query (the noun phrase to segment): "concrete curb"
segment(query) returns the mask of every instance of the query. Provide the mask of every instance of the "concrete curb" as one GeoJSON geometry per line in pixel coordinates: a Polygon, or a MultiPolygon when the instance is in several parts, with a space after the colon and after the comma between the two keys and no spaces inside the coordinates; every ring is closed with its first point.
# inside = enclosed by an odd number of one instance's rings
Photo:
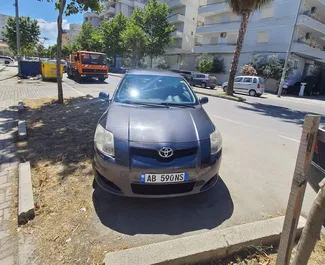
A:
{"type": "Polygon", "coordinates": [[[108,74],[109,76],[113,76],[123,78],[125,74],[111,73],[109,72],[108,74]]]}
{"type": "Polygon", "coordinates": [[[18,192],[18,224],[21,225],[25,224],[30,220],[32,220],[35,216],[34,204],[32,184],[30,165],[30,162],[26,162],[24,163],[20,163],[19,165],[19,169],[18,192]]]}
{"type": "MultiPolygon", "coordinates": [[[[254,246],[278,244],[282,230],[284,221],[284,217],[278,217],[276,218],[240,225],[220,230],[216,230],[192,236],[180,238],[176,239],[115,252],[107,253],[103,262],[107,265],[119,264],[120,265],[131,265],[135,264],[148,265],[175,265],[194,264],[217,258],[222,258],[249,247],[254,246]]],[[[300,236],[306,221],[302,216],[299,221],[297,236],[300,236]]]]}
{"type": "Polygon", "coordinates": [[[19,120],[18,123],[18,140],[21,141],[25,140],[27,139],[27,135],[26,122],[25,120],[19,120]]]}
{"type": "Polygon", "coordinates": [[[237,102],[245,102],[246,100],[246,99],[239,97],[239,99],[236,99],[229,96],[224,96],[226,95],[221,96],[217,94],[212,94],[208,92],[203,92],[199,91],[194,88],[191,89],[197,94],[199,94],[213,97],[222,98],[220,99],[225,99],[237,102]]]}

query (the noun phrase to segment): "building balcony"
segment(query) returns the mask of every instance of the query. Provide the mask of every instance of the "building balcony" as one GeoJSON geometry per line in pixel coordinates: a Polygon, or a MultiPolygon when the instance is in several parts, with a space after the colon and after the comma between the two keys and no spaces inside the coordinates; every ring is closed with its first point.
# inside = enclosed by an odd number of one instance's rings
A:
{"type": "Polygon", "coordinates": [[[196,33],[200,35],[200,34],[204,35],[205,34],[212,34],[216,33],[221,32],[238,31],[240,27],[240,21],[235,21],[231,22],[227,22],[208,24],[202,23],[198,23],[198,27],[196,31],[196,33]]]}
{"type": "Polygon", "coordinates": [[[236,47],[236,43],[222,43],[218,44],[204,44],[197,46],[194,47],[194,53],[234,53],[236,47]]]}
{"type": "Polygon", "coordinates": [[[170,47],[165,49],[166,54],[178,54],[191,53],[191,51],[183,49],[180,47],[170,47]]]}
{"type": "Polygon", "coordinates": [[[293,52],[304,58],[318,60],[325,60],[325,52],[322,48],[315,45],[310,45],[310,44],[299,41],[292,43],[292,52],[293,52]]]}
{"type": "Polygon", "coordinates": [[[116,9],[115,11],[115,7],[109,7],[105,12],[105,14],[109,15],[107,16],[111,16],[115,15],[116,9]]]}
{"type": "Polygon", "coordinates": [[[222,13],[229,12],[230,10],[230,8],[226,1],[222,0],[211,0],[206,2],[208,3],[205,5],[201,5],[198,10],[198,13],[199,15],[204,17],[222,13]]]}
{"type": "Polygon", "coordinates": [[[297,25],[305,31],[320,35],[325,35],[325,22],[323,22],[315,17],[311,17],[305,14],[303,14],[298,17],[297,25]]]}
{"type": "Polygon", "coordinates": [[[183,23],[185,22],[185,16],[181,14],[175,14],[168,17],[168,22],[172,24],[183,23]]]}
{"type": "Polygon", "coordinates": [[[183,33],[184,32],[180,31],[177,30],[173,32],[172,31],[171,36],[176,39],[181,38],[179,39],[183,38],[183,33]]]}
{"type": "Polygon", "coordinates": [[[144,9],[144,8],[148,1],[146,0],[135,0],[134,3],[134,8],[137,8],[144,9]]]}
{"type": "Polygon", "coordinates": [[[115,5],[116,3],[112,0],[107,0],[104,2],[104,6],[106,7],[110,7],[115,5]]]}
{"type": "Polygon", "coordinates": [[[166,1],[167,4],[169,9],[172,9],[182,7],[184,6],[194,4],[190,1],[192,0],[170,0],[166,1]]]}

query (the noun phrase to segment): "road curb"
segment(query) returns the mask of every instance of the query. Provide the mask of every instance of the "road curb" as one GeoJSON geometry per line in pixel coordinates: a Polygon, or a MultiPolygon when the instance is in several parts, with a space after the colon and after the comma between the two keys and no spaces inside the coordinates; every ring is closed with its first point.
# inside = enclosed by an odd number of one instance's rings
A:
{"type": "MultiPolygon", "coordinates": [[[[114,264],[125,265],[141,264],[142,265],[175,265],[194,264],[217,258],[223,258],[244,249],[252,246],[271,245],[275,245],[279,243],[284,221],[284,216],[236,226],[224,229],[207,232],[192,236],[180,238],[172,240],[119,251],[106,254],[104,261],[105,265],[110,265],[114,264]]],[[[298,225],[297,236],[300,236],[306,221],[302,216],[298,225]]]]}
{"type": "Polygon", "coordinates": [[[30,220],[31,220],[35,217],[34,202],[33,195],[32,182],[31,177],[30,162],[26,162],[24,163],[20,163],[19,166],[18,192],[18,224],[21,225],[25,224],[30,220]]]}
{"type": "Polygon", "coordinates": [[[236,99],[230,96],[223,95],[223,96],[216,94],[212,94],[208,92],[203,92],[199,91],[194,88],[192,88],[195,93],[198,94],[214,97],[218,98],[225,99],[237,102],[245,102],[246,100],[246,99],[239,97],[237,98],[239,99],[236,99]]]}

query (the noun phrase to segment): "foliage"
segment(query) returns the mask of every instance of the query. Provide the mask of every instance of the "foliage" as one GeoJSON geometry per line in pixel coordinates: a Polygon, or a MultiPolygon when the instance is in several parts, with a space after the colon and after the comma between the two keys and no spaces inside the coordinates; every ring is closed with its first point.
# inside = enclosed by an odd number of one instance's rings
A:
{"type": "Polygon", "coordinates": [[[213,58],[213,62],[211,70],[212,73],[225,73],[224,59],[219,56],[220,55],[215,55],[213,58]]]}
{"type": "Polygon", "coordinates": [[[77,37],[76,42],[79,46],[80,49],[98,52],[102,52],[104,46],[102,37],[98,29],[93,27],[91,23],[84,23],[82,26],[81,30],[77,37]]]}
{"type": "Polygon", "coordinates": [[[121,36],[121,33],[125,30],[127,23],[127,17],[121,13],[119,13],[119,14],[109,21],[103,21],[101,25],[101,29],[103,41],[103,49],[108,56],[123,56],[125,51],[125,50],[121,36]]]}
{"type": "Polygon", "coordinates": [[[204,73],[211,72],[213,65],[213,58],[211,58],[207,55],[205,54],[203,54],[197,58],[197,68],[200,72],[204,73]]]}
{"type": "Polygon", "coordinates": [[[165,48],[169,46],[173,39],[170,35],[175,29],[174,25],[169,24],[168,19],[169,12],[168,11],[168,7],[166,3],[160,3],[156,0],[149,0],[147,5],[145,6],[143,14],[143,29],[145,33],[147,38],[146,47],[146,54],[151,58],[164,54],[165,48]]]}
{"type": "Polygon", "coordinates": [[[138,66],[139,59],[140,59],[144,56],[147,40],[146,35],[144,31],[138,23],[141,18],[140,14],[140,10],[136,9],[135,10],[132,14],[126,26],[126,28],[121,34],[121,38],[123,45],[125,48],[126,53],[132,56],[132,66],[138,66]]]}
{"type": "MultiPolygon", "coordinates": [[[[40,29],[37,20],[32,19],[29,17],[20,17],[19,19],[20,33],[20,46],[22,50],[24,49],[28,49],[31,47],[35,46],[38,42],[39,41],[40,29]]],[[[16,19],[13,17],[8,18],[8,19],[4,29],[3,34],[5,40],[8,44],[11,51],[15,54],[17,54],[16,40],[16,19]]]]}
{"type": "Polygon", "coordinates": [[[254,67],[250,64],[247,64],[241,67],[241,74],[246,75],[254,76],[257,75],[257,72],[254,67]]]}
{"type": "Polygon", "coordinates": [[[273,1],[271,0],[252,0],[248,1],[236,0],[227,0],[228,3],[231,8],[233,13],[240,16],[244,13],[249,12],[253,12],[253,11],[261,9],[263,6],[273,1]]]}
{"type": "MultiPolygon", "coordinates": [[[[278,81],[280,80],[282,75],[284,64],[284,60],[280,59],[278,59],[277,55],[270,55],[265,58],[266,57],[259,55],[261,54],[254,54],[251,59],[251,65],[256,69],[257,75],[262,77],[266,80],[270,78],[272,78],[278,81]]],[[[292,70],[292,64],[289,60],[288,66],[288,70],[286,74],[287,76],[292,70]]]]}
{"type": "Polygon", "coordinates": [[[158,57],[154,62],[154,68],[162,69],[166,70],[170,68],[169,67],[163,57],[158,57]]]}

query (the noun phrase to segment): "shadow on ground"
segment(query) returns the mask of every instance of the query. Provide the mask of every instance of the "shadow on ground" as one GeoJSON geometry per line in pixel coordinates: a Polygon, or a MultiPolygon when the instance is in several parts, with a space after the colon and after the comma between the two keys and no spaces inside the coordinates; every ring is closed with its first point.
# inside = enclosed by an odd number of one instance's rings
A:
{"type": "MultiPolygon", "coordinates": [[[[301,125],[304,123],[304,119],[307,114],[321,115],[321,114],[302,111],[295,110],[288,108],[280,106],[271,105],[259,103],[247,103],[247,102],[243,105],[238,105],[237,107],[243,110],[256,112],[262,115],[277,118],[285,122],[298,124],[301,125]]],[[[321,123],[324,123],[325,121],[324,117],[322,117],[321,123]]]]}
{"type": "Polygon", "coordinates": [[[234,209],[234,205],[231,196],[227,187],[221,178],[220,178],[215,187],[205,193],[189,196],[173,198],[158,199],[136,198],[119,197],[114,195],[109,194],[96,185],[93,195],[93,201],[96,212],[102,224],[111,229],[122,233],[131,235],[140,234],[162,234],[175,235],[202,229],[213,229],[221,224],[232,216],[234,209]]]}
{"type": "Polygon", "coordinates": [[[106,109],[108,103],[87,97],[67,99],[64,105],[53,103],[47,98],[42,105],[42,100],[26,100],[25,103],[28,108],[22,115],[21,119],[25,119],[27,122],[28,146],[20,148],[19,153],[21,161],[30,161],[33,168],[40,162],[44,163],[46,167],[55,164],[60,164],[60,171],[58,172],[63,179],[71,174],[80,167],[79,163],[92,159],[93,151],[93,138],[97,121],[106,109]]]}

